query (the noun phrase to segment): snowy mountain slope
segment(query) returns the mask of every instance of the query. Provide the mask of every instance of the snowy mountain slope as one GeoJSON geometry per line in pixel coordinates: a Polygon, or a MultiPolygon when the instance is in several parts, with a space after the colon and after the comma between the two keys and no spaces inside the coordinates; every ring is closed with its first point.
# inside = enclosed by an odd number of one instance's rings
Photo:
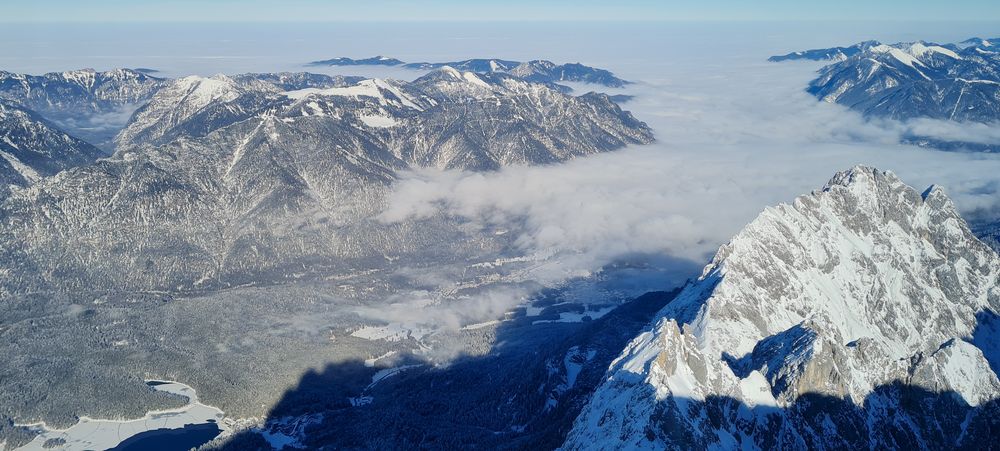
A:
{"type": "Polygon", "coordinates": [[[0,190],[6,191],[9,185],[24,187],[67,168],[91,162],[102,156],[102,152],[95,147],[63,132],[34,112],[0,99],[0,190]]]}
{"type": "Polygon", "coordinates": [[[403,136],[416,136],[399,144],[400,157],[416,165],[446,168],[493,169],[513,164],[529,164],[550,163],[621,147],[630,143],[650,143],[646,127],[603,94],[590,94],[576,97],[563,94],[546,86],[499,74],[461,73],[446,67],[414,81],[413,88],[438,102],[438,106],[417,117],[413,126],[403,136]],[[534,105],[548,105],[542,109],[534,105]]]}
{"type": "MultiPolygon", "coordinates": [[[[222,105],[223,116],[247,117],[246,112],[261,102],[230,103],[250,92],[231,78],[223,75],[212,77],[188,76],[171,82],[157,93],[147,104],[137,110],[127,125],[115,138],[118,148],[126,148],[141,145],[156,145],[168,142],[179,134],[178,130],[186,127],[208,130],[218,127],[213,119],[220,114],[203,114],[207,108],[222,105]]],[[[231,121],[222,120],[221,125],[228,125],[231,121]]],[[[278,93],[277,88],[273,88],[271,93],[278,93]]]]}
{"type": "Polygon", "coordinates": [[[564,449],[847,448],[974,448],[995,438],[1000,392],[994,347],[982,345],[992,328],[981,324],[1000,310],[1000,258],[974,237],[945,194],[935,186],[921,193],[903,184],[895,175],[862,166],[836,175],[823,190],[797,198],[794,203],[767,209],[720,250],[701,276],[660,312],[651,329],[639,335],[611,366],[605,380],[575,423],[564,449]]]}
{"type": "Polygon", "coordinates": [[[821,69],[819,77],[811,82],[808,91],[823,100],[842,104],[870,116],[888,117],[896,119],[927,118],[962,121],[989,122],[1000,120],[1000,52],[990,41],[973,39],[959,44],[941,45],[923,42],[901,43],[886,45],[871,41],[852,46],[853,54],[821,69]]]}
{"type": "Polygon", "coordinates": [[[167,143],[181,136],[192,137],[201,137],[215,130],[252,117],[259,116],[283,107],[287,102],[282,93],[286,91],[341,87],[361,82],[362,78],[286,72],[282,73],[242,74],[233,76],[219,75],[211,77],[190,76],[171,81],[138,110],[115,138],[117,149],[123,149],[167,143]]]}
{"type": "Polygon", "coordinates": [[[416,260],[457,258],[490,248],[473,239],[463,240],[456,224],[380,223],[373,218],[381,211],[397,171],[415,167],[494,169],[507,165],[548,163],[652,141],[650,129],[602,95],[571,96],[505,75],[486,76],[443,69],[411,83],[368,79],[350,85],[280,91],[275,83],[255,79],[248,83],[232,77],[180,79],[161,90],[120,135],[120,147],[115,156],[62,174],[0,203],[0,289],[17,292],[105,287],[118,290],[189,289],[268,282],[346,267],[376,267],[410,254],[416,260]]]}

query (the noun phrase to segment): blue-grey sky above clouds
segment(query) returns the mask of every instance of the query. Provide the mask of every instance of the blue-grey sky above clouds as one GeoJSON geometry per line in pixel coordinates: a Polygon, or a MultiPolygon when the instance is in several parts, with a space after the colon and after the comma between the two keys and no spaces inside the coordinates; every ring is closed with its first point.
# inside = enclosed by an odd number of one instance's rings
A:
{"type": "Polygon", "coordinates": [[[425,20],[827,20],[916,20],[923,21],[946,20],[1000,20],[1000,2],[989,0],[926,1],[922,0],[845,0],[820,2],[795,0],[603,0],[514,0],[492,1],[452,0],[374,0],[358,1],[322,0],[89,0],[40,0],[4,3],[2,22],[40,22],[81,21],[85,22],[156,21],[402,21],[425,20]]]}

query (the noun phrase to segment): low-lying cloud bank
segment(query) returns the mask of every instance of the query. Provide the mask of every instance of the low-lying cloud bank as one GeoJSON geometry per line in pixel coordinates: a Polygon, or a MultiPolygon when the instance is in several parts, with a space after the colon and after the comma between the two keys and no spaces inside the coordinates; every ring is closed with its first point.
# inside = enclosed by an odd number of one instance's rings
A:
{"type": "MultiPolygon", "coordinates": [[[[997,127],[926,120],[905,122],[866,119],[842,106],[820,102],[802,90],[819,65],[797,64],[786,65],[750,62],[706,67],[661,65],[652,67],[643,82],[626,91],[636,97],[624,106],[655,129],[658,143],[590,157],[555,166],[510,168],[490,173],[422,170],[403,175],[381,220],[388,221],[446,213],[479,223],[506,227],[517,234],[517,246],[527,255],[543,255],[559,261],[559,272],[537,275],[550,281],[580,271],[591,271],[628,254],[659,254],[679,259],[703,261],[764,208],[821,187],[836,172],[860,163],[891,170],[919,189],[931,184],[942,185],[963,211],[1000,212],[1000,158],[996,155],[937,151],[899,144],[902,138],[913,134],[961,139],[969,142],[1000,143],[997,127]]],[[[676,284],[696,274],[673,274],[676,284]]]]}

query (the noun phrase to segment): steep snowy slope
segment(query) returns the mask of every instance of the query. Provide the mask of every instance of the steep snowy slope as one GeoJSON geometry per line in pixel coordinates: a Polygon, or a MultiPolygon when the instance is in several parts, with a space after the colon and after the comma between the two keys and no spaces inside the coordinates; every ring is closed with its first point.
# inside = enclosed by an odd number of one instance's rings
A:
{"type": "Polygon", "coordinates": [[[28,186],[43,177],[49,176],[67,168],[91,162],[103,155],[100,150],[63,132],[34,112],[0,99],[0,191],[5,191],[9,185],[20,186],[28,186]]]}
{"type": "Polygon", "coordinates": [[[860,166],[836,175],[827,186],[790,204],[769,208],[721,249],[704,273],[659,314],[651,329],[638,336],[611,366],[605,380],[575,424],[565,449],[702,449],[709,448],[780,449],[975,448],[996,439],[1000,382],[997,378],[994,324],[1000,305],[1000,260],[992,250],[976,239],[944,193],[934,186],[921,193],[903,184],[895,175],[860,166]]]}

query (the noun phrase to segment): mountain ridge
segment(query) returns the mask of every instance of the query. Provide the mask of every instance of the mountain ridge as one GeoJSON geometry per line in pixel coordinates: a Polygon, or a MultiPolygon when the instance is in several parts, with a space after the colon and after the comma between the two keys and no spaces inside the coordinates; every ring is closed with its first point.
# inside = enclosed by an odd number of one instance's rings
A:
{"type": "Polygon", "coordinates": [[[482,74],[497,73],[504,73],[538,83],[579,82],[597,84],[609,87],[623,87],[631,82],[619,78],[609,71],[577,63],[558,64],[545,60],[533,60],[525,62],[499,59],[479,58],[446,62],[427,62],[405,63],[399,60],[382,56],[361,59],[353,59],[344,57],[310,62],[307,66],[341,66],[374,65],[396,66],[417,70],[431,70],[449,67],[462,71],[468,71],[482,74]]]}
{"type": "MultiPolygon", "coordinates": [[[[113,157],[62,173],[0,203],[0,234],[8,237],[0,247],[5,262],[22,265],[0,276],[0,284],[15,292],[103,287],[131,290],[200,289],[298,277],[304,267],[329,272],[329,266],[386,265],[386,255],[407,254],[427,247],[456,223],[418,231],[412,223],[384,224],[376,221],[398,172],[410,168],[493,170],[516,164],[547,164],[654,140],[650,129],[604,95],[570,96],[542,85],[502,74],[482,75],[445,68],[410,82],[328,78],[330,87],[316,88],[314,82],[292,86],[273,77],[192,77],[172,81],[135,115],[119,136],[119,150],[113,157]],[[59,277],[28,277],[41,267],[58,268],[59,277]],[[52,239],[53,229],[66,239],[52,239]],[[73,256],[60,261],[55,255],[73,256]]],[[[470,250],[473,243],[454,242],[457,256],[470,250]]]]}
{"type": "MultiPolygon", "coordinates": [[[[807,91],[825,102],[839,103],[870,117],[884,117],[902,120],[920,118],[988,123],[1000,121],[1000,48],[993,41],[974,38],[957,44],[938,44],[921,41],[884,44],[873,41],[866,41],[847,48],[819,49],[770,58],[770,62],[794,59],[832,60],[832,62],[820,69],[818,77],[810,82],[807,91]]],[[[910,139],[919,143],[919,135],[910,139]]],[[[992,151],[992,147],[978,150],[992,151]]]]}

